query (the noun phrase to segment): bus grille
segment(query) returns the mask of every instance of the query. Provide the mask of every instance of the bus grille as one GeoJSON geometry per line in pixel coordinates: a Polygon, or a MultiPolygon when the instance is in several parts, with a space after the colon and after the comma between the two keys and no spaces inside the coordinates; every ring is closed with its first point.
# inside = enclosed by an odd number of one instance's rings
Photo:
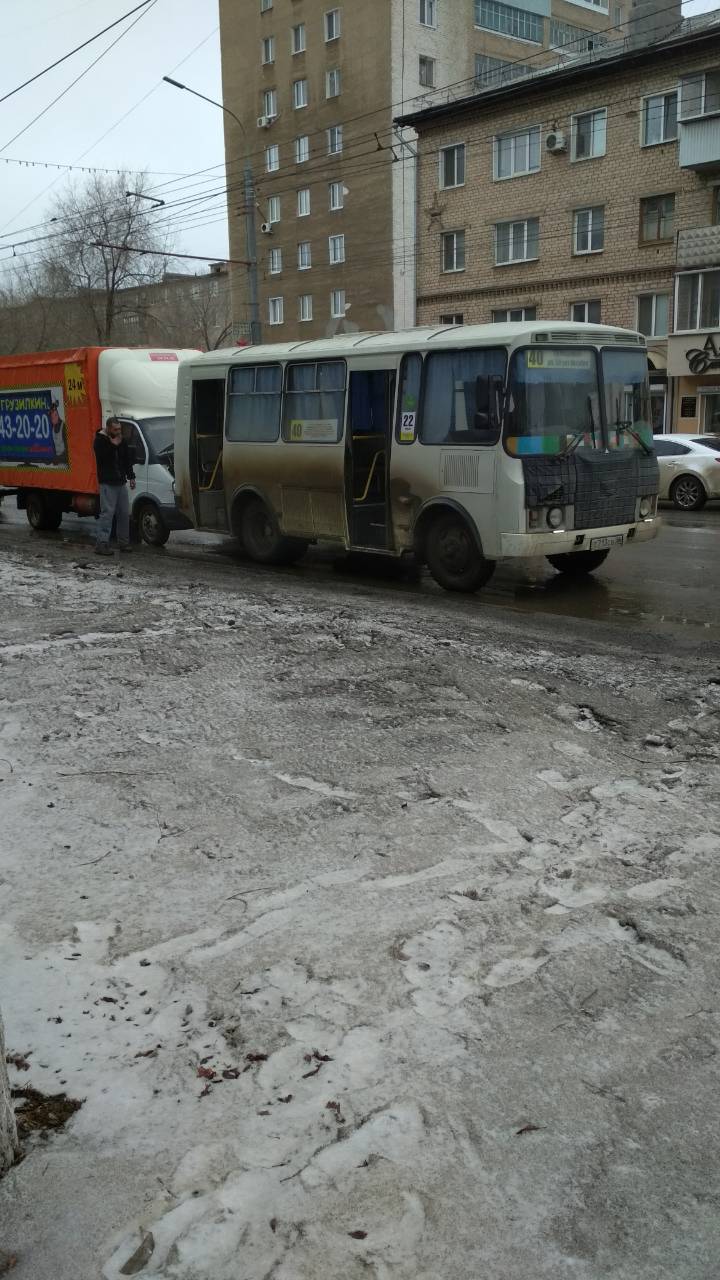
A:
{"type": "Polygon", "coordinates": [[[523,458],[523,468],[526,490],[526,506],[530,508],[546,505],[574,506],[574,528],[581,529],[631,523],[635,520],[636,501],[639,496],[651,496],[657,493],[659,485],[657,460],[653,457],[628,450],[620,450],[607,453],[599,450],[579,449],[566,458],[523,458]]]}

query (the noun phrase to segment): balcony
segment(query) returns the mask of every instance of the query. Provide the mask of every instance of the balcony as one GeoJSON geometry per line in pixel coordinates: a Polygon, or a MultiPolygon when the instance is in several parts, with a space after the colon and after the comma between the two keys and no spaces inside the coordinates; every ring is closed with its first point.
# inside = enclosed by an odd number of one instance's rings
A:
{"type": "Polygon", "coordinates": [[[679,168],[691,169],[697,172],[710,172],[720,169],[720,115],[710,115],[684,121],[679,124],[679,168]]]}
{"type": "Polygon", "coordinates": [[[710,225],[696,228],[680,230],[677,237],[677,257],[676,264],[678,270],[690,270],[697,268],[720,266],[720,225],[710,225]]]}

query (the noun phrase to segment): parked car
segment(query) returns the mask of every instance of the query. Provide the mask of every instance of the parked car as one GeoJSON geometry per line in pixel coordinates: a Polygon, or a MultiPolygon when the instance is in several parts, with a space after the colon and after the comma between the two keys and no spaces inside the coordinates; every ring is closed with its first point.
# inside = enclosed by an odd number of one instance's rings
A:
{"type": "Polygon", "coordinates": [[[687,511],[700,510],[708,500],[720,499],[720,436],[707,435],[695,437],[682,434],[665,434],[654,437],[654,448],[658,459],[660,475],[659,499],[672,501],[677,508],[687,511]]]}

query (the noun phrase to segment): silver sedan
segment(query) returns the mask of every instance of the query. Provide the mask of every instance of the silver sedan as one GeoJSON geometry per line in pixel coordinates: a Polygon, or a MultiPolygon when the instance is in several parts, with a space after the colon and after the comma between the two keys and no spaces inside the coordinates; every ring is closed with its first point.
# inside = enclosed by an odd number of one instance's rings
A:
{"type": "Polygon", "coordinates": [[[692,436],[681,434],[666,434],[654,437],[654,448],[659,462],[660,478],[659,499],[671,500],[678,509],[688,511],[701,509],[709,499],[720,499],[720,436],[692,436]]]}

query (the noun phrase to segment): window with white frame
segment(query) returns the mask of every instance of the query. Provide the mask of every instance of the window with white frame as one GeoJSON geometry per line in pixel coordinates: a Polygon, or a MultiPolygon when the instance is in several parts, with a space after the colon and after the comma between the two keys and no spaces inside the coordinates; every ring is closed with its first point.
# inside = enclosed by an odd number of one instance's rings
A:
{"type": "Polygon", "coordinates": [[[550,24],[550,48],[563,48],[565,53],[583,53],[599,48],[607,44],[607,38],[598,32],[556,19],[551,17],[550,24]]]}
{"type": "Polygon", "coordinates": [[[292,27],[291,32],[291,51],[293,55],[301,53],[306,50],[306,28],[305,23],[300,23],[292,27]]]}
{"type": "Polygon", "coordinates": [[[419,0],[419,24],[434,28],[437,26],[437,0],[419,0]]]}
{"type": "Polygon", "coordinates": [[[346,299],[345,290],[340,289],[331,291],[331,318],[344,318],[346,313],[346,299]]]}
{"type": "Polygon", "coordinates": [[[678,135],[677,118],[678,91],[647,96],[643,99],[642,110],[642,146],[649,146],[676,140],[678,135]]]}
{"type": "Polygon", "coordinates": [[[517,7],[502,3],[498,0],[475,0],[475,26],[538,44],[543,44],[543,18],[536,13],[517,7]]]}
{"type": "Polygon", "coordinates": [[[677,276],[675,331],[688,331],[720,328],[720,269],[687,273],[682,273],[677,276]]]}
{"type": "Polygon", "coordinates": [[[441,268],[444,273],[457,272],[465,270],[466,261],[465,250],[465,230],[443,232],[441,239],[441,268]]]}
{"type": "Polygon", "coordinates": [[[310,241],[298,242],[298,252],[297,257],[299,270],[307,270],[311,268],[312,264],[311,245],[310,241]]]}
{"type": "Polygon", "coordinates": [[[305,322],[313,320],[313,300],[312,295],[306,295],[299,296],[299,321],[305,322]]]}
{"type": "Polygon", "coordinates": [[[540,171],[540,151],[541,133],[539,125],[514,133],[497,136],[494,140],[494,176],[496,180],[505,179],[540,171]]]}
{"type": "Polygon", "coordinates": [[[310,154],[310,141],[308,135],[303,135],[295,138],[295,163],[300,164],[308,161],[310,154]]]}
{"type": "Polygon", "coordinates": [[[277,115],[277,93],[276,89],[268,89],[263,92],[263,114],[270,119],[274,119],[277,115]]]}
{"type": "Polygon", "coordinates": [[[439,323],[442,325],[455,326],[464,324],[464,317],[463,313],[446,313],[439,316],[439,323]]]}
{"type": "Polygon", "coordinates": [[[308,83],[307,79],[303,78],[293,81],[293,105],[294,109],[300,109],[308,106],[308,83]]]}
{"type": "Polygon", "coordinates": [[[280,166],[279,147],[276,143],[265,148],[265,167],[267,172],[272,172],[278,170],[280,166]]]}
{"type": "Polygon", "coordinates": [[[338,234],[329,236],[329,261],[332,266],[345,262],[345,234],[338,234]]]}
{"type": "Polygon", "coordinates": [[[475,77],[478,87],[497,87],[533,73],[535,68],[528,64],[523,64],[483,54],[475,54],[475,77]]]}
{"type": "Polygon", "coordinates": [[[640,202],[640,243],[649,243],[672,240],[674,232],[675,195],[671,194],[643,198],[640,202]]]}
{"type": "Polygon", "coordinates": [[[284,301],[283,297],[272,297],[268,299],[269,307],[269,323],[271,326],[282,325],[284,318],[284,301]]]}
{"type": "Polygon", "coordinates": [[[260,13],[265,12],[273,8],[273,0],[260,0],[260,13]]]}
{"type": "Polygon", "coordinates": [[[281,201],[279,196],[271,196],[268,200],[268,223],[273,224],[278,223],[281,219],[281,201]]]}
{"type": "Polygon", "coordinates": [[[570,305],[570,320],[576,323],[601,323],[601,301],[597,299],[575,302],[570,305]]]}
{"type": "Polygon", "coordinates": [[[262,39],[262,64],[265,65],[273,63],[275,59],[275,36],[270,36],[262,39]]]}
{"type": "Polygon", "coordinates": [[[270,274],[279,274],[282,270],[282,249],[278,247],[275,247],[270,250],[269,259],[269,270],[270,274]]]}
{"type": "Polygon", "coordinates": [[[338,154],[342,152],[343,148],[343,125],[338,125],[327,128],[327,142],[328,154],[338,154]]]}
{"type": "Polygon", "coordinates": [[[495,265],[504,265],[516,262],[533,260],[539,258],[539,218],[531,218],[520,220],[495,223],[495,265]]]}
{"type": "Polygon", "coordinates": [[[637,297],[637,329],[647,337],[667,337],[669,330],[669,294],[642,294],[637,297]]]}
{"type": "Polygon", "coordinates": [[[571,160],[576,161],[603,156],[606,154],[607,108],[602,108],[572,116],[571,123],[571,160]]]}
{"type": "Polygon", "coordinates": [[[311,197],[310,188],[302,188],[297,193],[297,216],[302,217],[309,216],[311,211],[311,197]]]}
{"type": "Polygon", "coordinates": [[[520,307],[492,310],[492,323],[502,323],[532,321],[536,319],[536,306],[525,306],[520,307]]]}
{"type": "Polygon", "coordinates": [[[419,82],[422,87],[432,88],[435,87],[435,71],[436,63],[434,59],[425,55],[419,55],[419,82]]]}
{"type": "Polygon", "coordinates": [[[604,206],[596,206],[575,210],[573,217],[573,252],[577,255],[581,255],[599,252],[604,249],[604,206]]]}
{"type": "Polygon", "coordinates": [[[465,185],[465,163],[466,151],[465,144],[454,144],[440,150],[440,185],[442,189],[449,189],[465,185]]]}
{"type": "Polygon", "coordinates": [[[340,182],[331,182],[329,185],[329,207],[331,211],[337,211],[343,209],[344,205],[344,185],[340,182]]]}
{"type": "Polygon", "coordinates": [[[326,71],[326,98],[329,99],[340,96],[341,91],[341,71],[337,69],[326,71]]]}
{"type": "Polygon", "coordinates": [[[341,15],[339,9],[334,9],[326,12],[324,16],[325,42],[327,43],[339,38],[341,29],[341,15]]]}
{"type": "Polygon", "coordinates": [[[700,73],[695,73],[682,77],[680,83],[680,119],[684,120],[714,114],[720,112],[720,67],[700,73]]]}

